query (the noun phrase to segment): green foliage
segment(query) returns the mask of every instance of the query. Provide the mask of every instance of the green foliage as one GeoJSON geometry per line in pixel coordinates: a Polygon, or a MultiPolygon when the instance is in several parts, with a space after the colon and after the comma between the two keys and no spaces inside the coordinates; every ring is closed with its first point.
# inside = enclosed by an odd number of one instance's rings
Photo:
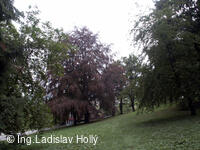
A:
{"type": "Polygon", "coordinates": [[[53,124],[53,117],[48,106],[42,102],[36,103],[34,102],[36,101],[32,101],[28,103],[25,106],[25,116],[27,123],[28,121],[27,129],[41,129],[45,127],[51,127],[53,124]]]}
{"type": "Polygon", "coordinates": [[[151,109],[164,103],[168,103],[185,101],[191,109],[191,113],[195,115],[195,108],[194,103],[199,100],[200,88],[199,90],[200,80],[200,55],[199,51],[200,47],[199,37],[200,33],[199,26],[200,13],[199,6],[199,1],[185,1],[187,0],[175,1],[176,0],[168,1],[160,0],[155,2],[155,8],[153,12],[146,16],[141,17],[138,23],[135,25],[134,29],[136,32],[135,37],[136,43],[142,43],[143,50],[143,54],[148,57],[148,61],[144,68],[142,75],[143,77],[142,85],[143,87],[143,97],[140,103],[140,107],[143,108],[145,107],[151,109]]]}
{"type": "Polygon", "coordinates": [[[11,19],[14,20],[18,19],[22,14],[20,13],[18,9],[16,9],[13,5],[13,0],[0,0],[0,22],[5,21],[10,21],[11,19]]]}
{"type": "Polygon", "coordinates": [[[7,134],[15,134],[19,132],[22,133],[30,129],[40,129],[52,125],[52,116],[49,109],[45,103],[46,89],[48,81],[47,77],[48,71],[47,65],[54,69],[50,69],[55,74],[62,75],[63,66],[58,67],[56,63],[64,59],[68,58],[68,54],[61,51],[66,48],[65,52],[71,48],[69,44],[63,40],[67,38],[67,35],[61,30],[52,28],[50,23],[41,23],[37,16],[39,12],[38,10],[31,10],[26,12],[24,18],[19,23],[19,30],[16,29],[14,25],[9,22],[0,22],[1,26],[0,27],[1,34],[0,47],[1,51],[0,52],[0,106],[1,110],[0,121],[0,132],[7,134]]]}
{"type": "Polygon", "coordinates": [[[15,18],[18,14],[17,9],[15,9],[12,5],[12,1],[0,1],[1,12],[0,29],[0,106],[1,110],[0,121],[0,132],[9,133],[15,133],[17,132],[19,128],[24,129],[25,123],[23,117],[23,104],[25,103],[25,99],[24,99],[20,96],[21,94],[19,88],[17,84],[18,76],[16,73],[17,67],[19,63],[19,59],[23,58],[22,57],[21,41],[19,37],[19,34],[13,25],[9,22],[11,18],[12,19],[17,19],[15,18]]]}
{"type": "Polygon", "coordinates": [[[130,100],[131,108],[132,106],[132,111],[135,111],[135,101],[140,99],[141,92],[140,91],[139,86],[140,86],[139,82],[141,77],[141,73],[142,65],[139,59],[139,58],[132,54],[131,56],[130,54],[128,58],[124,57],[123,60],[125,71],[126,79],[127,79],[125,88],[123,90],[121,93],[121,94],[124,98],[128,98],[130,100]]]}
{"type": "Polygon", "coordinates": [[[21,98],[11,97],[2,97],[1,95],[0,99],[1,97],[0,109],[1,107],[0,126],[1,126],[0,131],[6,133],[6,134],[10,134],[17,133],[19,130],[20,128],[23,132],[26,128],[26,123],[24,117],[25,117],[24,113],[24,109],[25,99],[21,98]]]}

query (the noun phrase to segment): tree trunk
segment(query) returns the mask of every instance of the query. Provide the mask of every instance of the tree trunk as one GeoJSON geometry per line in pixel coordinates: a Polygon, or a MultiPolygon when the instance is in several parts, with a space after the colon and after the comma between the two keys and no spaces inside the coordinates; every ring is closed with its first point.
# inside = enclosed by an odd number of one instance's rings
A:
{"type": "Polygon", "coordinates": [[[66,120],[63,120],[60,124],[61,126],[66,124],[66,120]]]}
{"type": "Polygon", "coordinates": [[[75,127],[77,124],[77,113],[75,112],[73,112],[74,125],[75,127]]]}
{"type": "Polygon", "coordinates": [[[190,97],[189,100],[189,107],[191,115],[191,116],[195,116],[196,114],[196,109],[190,97]]]}
{"type": "Polygon", "coordinates": [[[135,111],[134,98],[135,97],[131,98],[131,103],[132,111],[135,112],[135,111]]]}
{"type": "Polygon", "coordinates": [[[122,98],[120,98],[120,106],[119,104],[120,110],[120,114],[123,114],[123,105],[122,98]]]}
{"type": "Polygon", "coordinates": [[[85,113],[85,123],[89,123],[90,119],[90,115],[88,111],[85,113]]]}
{"type": "Polygon", "coordinates": [[[115,116],[115,107],[114,105],[111,111],[111,115],[114,116],[115,116]]]}

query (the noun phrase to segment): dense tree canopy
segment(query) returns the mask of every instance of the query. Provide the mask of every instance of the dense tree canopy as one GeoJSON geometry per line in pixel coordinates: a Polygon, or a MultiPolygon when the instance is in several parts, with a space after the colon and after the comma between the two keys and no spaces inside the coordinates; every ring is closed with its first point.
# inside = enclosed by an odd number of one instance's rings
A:
{"type": "Polygon", "coordinates": [[[17,111],[22,108],[17,107],[18,109],[15,108],[15,106],[19,106],[23,101],[24,100],[20,98],[20,91],[14,87],[17,85],[12,85],[12,81],[14,80],[16,76],[12,73],[14,72],[14,65],[12,64],[16,64],[18,63],[17,59],[22,56],[20,55],[21,51],[17,48],[21,48],[21,44],[17,41],[19,41],[19,36],[16,30],[12,24],[10,22],[11,20],[16,19],[18,14],[16,13],[17,9],[13,6],[13,2],[8,0],[8,1],[3,0],[5,1],[0,1],[0,109],[1,113],[0,118],[0,132],[16,131],[17,130],[19,125],[16,125],[16,128],[13,129],[10,124],[12,119],[16,118],[15,120],[23,124],[23,120],[21,117],[17,117],[16,114],[19,116],[19,114],[17,111]],[[15,42],[15,46],[14,44],[13,46],[13,42],[15,42]],[[13,77],[9,74],[13,74],[13,77]],[[14,40],[15,37],[16,41],[16,43],[14,40]],[[14,110],[12,111],[7,111],[9,110],[14,110]]]}
{"type": "Polygon", "coordinates": [[[85,116],[85,122],[88,122],[89,120],[90,111],[94,111],[96,106],[97,102],[101,101],[103,97],[104,87],[102,80],[102,73],[104,69],[109,63],[110,59],[108,55],[109,50],[109,46],[104,45],[99,42],[98,37],[86,28],[85,27],[80,29],[76,28],[74,31],[70,33],[69,38],[64,40],[63,42],[68,42],[75,48],[69,52],[69,58],[61,62],[64,68],[63,76],[59,77],[54,75],[50,73],[49,76],[50,83],[49,84],[49,92],[50,100],[49,104],[52,109],[54,114],[64,122],[68,117],[71,112],[75,120],[79,120],[85,116]],[[62,111],[57,112],[61,109],[62,111]],[[62,101],[59,99],[63,99],[62,101]],[[67,105],[61,105],[66,104],[67,105]]]}
{"type": "MultiPolygon", "coordinates": [[[[24,132],[30,129],[39,129],[44,127],[48,125],[51,121],[51,117],[50,112],[47,106],[44,101],[44,96],[46,95],[47,71],[47,64],[51,64],[50,63],[49,59],[55,59],[51,54],[57,54],[56,47],[66,48],[67,46],[60,43],[59,41],[61,37],[66,36],[62,31],[57,29],[53,29],[47,22],[41,28],[41,22],[37,17],[38,11],[33,10],[26,13],[22,21],[19,22],[19,29],[17,30],[15,26],[10,22],[1,22],[0,30],[1,35],[0,68],[0,113],[1,111],[0,120],[0,132],[7,134],[15,134],[19,132],[24,132]]],[[[66,57],[67,54],[55,58],[61,60],[66,57]]],[[[56,64],[51,63],[52,68],[57,68],[56,64]]]]}
{"type": "Polygon", "coordinates": [[[11,20],[15,20],[19,19],[19,16],[22,15],[19,11],[19,10],[14,7],[13,4],[14,1],[12,0],[1,0],[0,3],[0,19],[1,23],[3,21],[7,22],[11,20]]]}
{"type": "Polygon", "coordinates": [[[154,106],[158,106],[163,103],[172,102],[185,102],[190,108],[192,114],[195,114],[195,102],[199,100],[200,88],[199,90],[200,80],[200,35],[200,8],[200,0],[181,0],[177,1],[173,0],[170,1],[160,0],[155,2],[155,8],[151,14],[149,15],[141,17],[134,29],[136,30],[135,39],[137,43],[143,43],[143,52],[148,58],[148,62],[145,70],[143,74],[144,80],[143,84],[144,90],[143,98],[140,102],[141,107],[153,108],[154,106]]]}

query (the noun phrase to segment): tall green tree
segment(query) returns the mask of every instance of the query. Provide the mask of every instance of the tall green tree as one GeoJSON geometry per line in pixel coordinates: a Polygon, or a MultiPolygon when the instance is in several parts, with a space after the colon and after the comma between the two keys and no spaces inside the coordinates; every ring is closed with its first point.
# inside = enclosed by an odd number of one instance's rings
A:
{"type": "Polygon", "coordinates": [[[144,108],[144,107],[152,109],[156,106],[158,106],[163,103],[183,102],[187,104],[190,109],[192,115],[196,115],[195,103],[199,102],[200,92],[200,40],[200,0],[178,0],[180,1],[173,0],[169,1],[163,0],[155,1],[155,8],[149,15],[141,17],[134,27],[135,33],[135,39],[136,43],[142,43],[143,48],[143,52],[148,58],[147,68],[143,74],[144,79],[143,86],[144,95],[140,103],[140,107],[144,108]]]}
{"type": "Polygon", "coordinates": [[[9,69],[10,67],[9,62],[16,58],[17,54],[18,56],[20,52],[21,51],[16,49],[18,48],[8,47],[12,45],[11,44],[7,45],[8,42],[6,40],[4,36],[6,36],[6,35],[2,33],[6,31],[4,30],[13,30],[13,37],[17,36],[15,30],[10,22],[12,20],[18,20],[21,14],[13,5],[13,1],[11,0],[0,0],[0,88],[1,88],[5,85],[3,84],[6,80],[6,73],[9,69]]]}
{"type": "Polygon", "coordinates": [[[129,55],[129,57],[124,57],[123,60],[125,70],[126,78],[126,85],[121,94],[128,98],[130,100],[133,113],[135,110],[135,102],[137,98],[138,97],[139,97],[138,91],[139,87],[139,82],[141,75],[141,68],[142,66],[140,62],[138,57],[137,57],[133,54],[129,55]]]}
{"type": "MultiPolygon", "coordinates": [[[[0,107],[1,114],[0,117],[0,132],[8,133],[10,130],[9,131],[10,124],[7,120],[13,121],[13,118],[17,118],[16,121],[22,123],[21,114],[17,113],[16,112],[21,109],[19,106],[18,109],[12,107],[15,105],[16,107],[16,103],[18,100],[18,106],[22,103],[23,103],[23,99],[20,98],[20,91],[18,91],[17,87],[11,83],[15,75],[13,75],[14,69],[13,63],[14,64],[18,63],[17,59],[22,57],[20,48],[21,46],[19,43],[19,35],[14,27],[11,23],[11,20],[17,20],[19,16],[19,12],[13,5],[13,1],[9,0],[1,0],[0,3],[0,107]],[[12,110],[13,108],[13,112],[9,111],[10,110],[12,110]],[[16,42],[12,41],[16,40],[16,42]],[[15,95],[11,94],[15,93],[15,95]]],[[[12,130],[14,130],[15,130],[14,125],[12,130]]],[[[16,127],[17,129],[17,124],[16,127]]]]}
{"type": "Polygon", "coordinates": [[[1,51],[0,62],[1,69],[0,78],[0,132],[7,134],[11,134],[15,135],[20,132],[22,133],[30,129],[40,129],[51,124],[51,114],[49,109],[44,100],[46,95],[46,89],[48,82],[47,73],[48,75],[48,70],[47,66],[51,67],[52,71],[57,72],[54,74],[62,75],[63,68],[57,62],[61,61],[66,58],[68,54],[59,53],[62,50],[71,48],[68,44],[62,41],[68,36],[61,30],[52,28],[50,23],[41,23],[37,17],[38,11],[34,10],[25,13],[24,18],[19,23],[19,29],[17,30],[15,26],[10,22],[3,21],[0,26],[2,42],[3,47],[1,51]]]}

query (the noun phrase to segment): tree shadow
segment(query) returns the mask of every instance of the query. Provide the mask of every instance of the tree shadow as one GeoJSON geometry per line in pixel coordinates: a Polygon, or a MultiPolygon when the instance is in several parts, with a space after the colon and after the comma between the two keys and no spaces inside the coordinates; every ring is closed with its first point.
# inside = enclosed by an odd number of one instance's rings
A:
{"type": "Polygon", "coordinates": [[[145,127],[143,126],[147,127],[158,126],[163,125],[167,126],[165,125],[171,124],[177,122],[187,121],[185,120],[190,121],[195,121],[195,117],[196,118],[200,116],[192,116],[188,113],[184,112],[186,113],[180,114],[179,114],[172,116],[174,115],[165,116],[161,116],[158,118],[154,118],[146,120],[136,123],[136,126],[145,127]]]}

